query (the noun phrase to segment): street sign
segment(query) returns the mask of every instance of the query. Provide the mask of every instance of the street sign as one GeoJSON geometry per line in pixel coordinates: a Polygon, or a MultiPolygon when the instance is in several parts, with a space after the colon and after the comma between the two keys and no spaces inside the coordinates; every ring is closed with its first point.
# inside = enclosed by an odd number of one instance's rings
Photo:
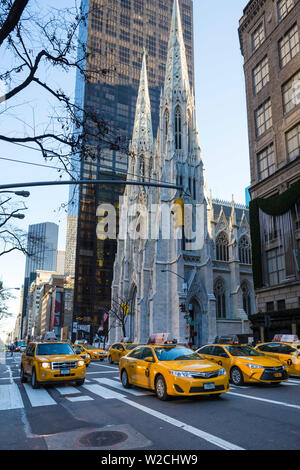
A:
{"type": "Polygon", "coordinates": [[[122,312],[126,315],[129,313],[129,305],[124,302],[122,302],[121,307],[122,312]]]}

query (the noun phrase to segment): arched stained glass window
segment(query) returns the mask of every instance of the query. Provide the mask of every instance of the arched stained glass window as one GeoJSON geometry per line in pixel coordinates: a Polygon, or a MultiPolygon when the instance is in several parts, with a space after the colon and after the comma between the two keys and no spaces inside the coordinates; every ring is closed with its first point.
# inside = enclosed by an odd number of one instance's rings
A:
{"type": "Polygon", "coordinates": [[[181,112],[179,106],[178,106],[175,111],[175,146],[176,150],[181,150],[182,148],[182,123],[181,112]]]}
{"type": "Polygon", "coordinates": [[[243,303],[243,308],[247,315],[251,315],[251,299],[250,290],[247,282],[243,282],[241,286],[243,303]]]}
{"type": "Polygon", "coordinates": [[[225,289],[225,285],[223,279],[219,278],[220,279],[217,279],[214,285],[214,293],[216,300],[216,314],[217,318],[226,318],[226,304],[225,289]]]}
{"type": "Polygon", "coordinates": [[[217,237],[216,242],[216,260],[224,261],[228,261],[229,259],[229,245],[228,238],[225,232],[221,232],[217,237]]]}
{"type": "Polygon", "coordinates": [[[144,181],[145,179],[145,160],[143,154],[140,158],[140,172],[141,180],[144,181]]]}
{"type": "Polygon", "coordinates": [[[247,236],[245,236],[245,235],[241,237],[239,241],[239,259],[241,263],[246,264],[251,264],[252,255],[251,254],[251,247],[250,242],[247,236]]]}

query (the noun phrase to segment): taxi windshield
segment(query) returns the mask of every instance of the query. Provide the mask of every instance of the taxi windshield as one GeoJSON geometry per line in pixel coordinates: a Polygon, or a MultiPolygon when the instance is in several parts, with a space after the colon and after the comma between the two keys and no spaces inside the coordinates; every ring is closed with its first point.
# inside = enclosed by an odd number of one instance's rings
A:
{"type": "Polygon", "coordinates": [[[98,349],[98,348],[92,345],[86,344],[85,343],[84,348],[88,350],[94,349],[98,349]]]}
{"type": "Polygon", "coordinates": [[[189,349],[184,347],[156,347],[155,350],[156,355],[159,361],[171,361],[182,360],[186,361],[195,360],[201,360],[200,356],[189,349]]]}
{"type": "Polygon", "coordinates": [[[131,343],[129,344],[125,343],[124,346],[127,350],[131,350],[135,348],[136,346],[137,348],[137,344],[131,344],[131,343]]]}
{"type": "Polygon", "coordinates": [[[36,353],[37,356],[44,355],[74,355],[74,351],[69,344],[56,343],[52,343],[48,344],[44,343],[46,344],[38,344],[37,348],[36,353]]]}
{"type": "Polygon", "coordinates": [[[247,356],[245,357],[252,356],[263,356],[263,354],[252,348],[247,346],[225,346],[225,347],[229,352],[232,356],[247,356]]]}

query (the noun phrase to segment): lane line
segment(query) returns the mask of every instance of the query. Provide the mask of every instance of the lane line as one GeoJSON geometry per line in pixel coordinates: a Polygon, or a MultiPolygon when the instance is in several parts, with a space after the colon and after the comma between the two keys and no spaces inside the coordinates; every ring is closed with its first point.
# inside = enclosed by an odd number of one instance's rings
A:
{"type": "Polygon", "coordinates": [[[274,404],[291,408],[300,409],[300,405],[295,405],[277,401],[263,398],[253,396],[249,395],[245,395],[234,392],[230,392],[231,391],[227,392],[227,394],[235,396],[238,396],[243,398],[250,399],[258,401],[266,402],[267,403],[274,404]]]}
{"type": "Polygon", "coordinates": [[[118,367],[116,366],[110,366],[96,363],[92,363],[91,361],[91,365],[94,365],[100,367],[108,368],[116,370],[118,370],[118,367]]]}
{"type": "Polygon", "coordinates": [[[57,405],[57,404],[46,390],[42,388],[34,390],[31,386],[25,383],[23,383],[27,395],[32,406],[33,407],[46,406],[57,405]]]}
{"type": "Polygon", "coordinates": [[[184,430],[202,439],[207,441],[212,444],[225,450],[244,450],[244,449],[234,444],[217,437],[185,423],[175,419],[162,413],[152,409],[130,400],[123,395],[117,392],[112,391],[98,385],[83,385],[84,388],[97,395],[103,398],[108,399],[112,399],[114,398],[128,405],[136,408],[169,424],[184,430]]]}
{"type": "Polygon", "coordinates": [[[106,374],[115,373],[115,371],[99,371],[95,372],[88,372],[85,374],[106,374]]]}
{"type": "Polygon", "coordinates": [[[152,395],[154,394],[150,392],[145,390],[146,391],[131,389],[125,389],[120,382],[106,378],[96,378],[95,380],[101,384],[107,385],[117,389],[125,393],[131,394],[135,396],[143,396],[152,395]]]}
{"type": "Polygon", "coordinates": [[[24,408],[23,400],[22,399],[21,394],[18,387],[16,383],[9,383],[11,384],[4,385],[0,385],[0,410],[8,410],[13,409],[24,408]]]}

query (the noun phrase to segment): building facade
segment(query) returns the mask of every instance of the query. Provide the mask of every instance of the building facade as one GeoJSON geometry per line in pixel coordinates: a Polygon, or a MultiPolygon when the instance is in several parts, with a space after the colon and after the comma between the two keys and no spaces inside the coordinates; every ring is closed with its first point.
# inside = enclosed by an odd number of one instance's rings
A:
{"type": "Polygon", "coordinates": [[[38,224],[29,225],[27,243],[27,250],[29,254],[26,257],[25,274],[24,278],[23,295],[22,320],[22,338],[25,334],[25,329],[27,322],[26,318],[27,314],[27,298],[30,286],[36,278],[36,271],[41,270],[56,271],[58,238],[58,225],[51,222],[46,222],[38,224]]]}
{"type": "MultiPolygon", "coordinates": [[[[85,179],[125,179],[128,171],[128,144],[133,128],[143,47],[147,48],[149,72],[149,91],[152,103],[153,119],[157,131],[160,93],[164,78],[172,0],[112,0],[108,2],[101,0],[82,0],[82,7],[88,16],[87,27],[80,30],[80,39],[87,47],[89,54],[85,68],[91,71],[89,79],[85,83],[79,73],[76,85],[76,98],[81,107],[108,123],[108,131],[107,138],[99,138],[99,134],[89,140],[94,159],[87,159],[80,163],[74,163],[76,176],[85,179]]],[[[117,248],[116,240],[99,240],[96,236],[96,227],[97,223],[96,210],[100,203],[113,203],[118,209],[119,197],[124,192],[124,187],[108,185],[83,187],[77,192],[73,191],[70,197],[70,210],[69,217],[77,218],[77,228],[75,219],[70,220],[67,238],[77,237],[75,245],[67,246],[67,260],[70,260],[70,268],[66,274],[75,275],[74,290],[74,322],[91,326],[91,338],[96,333],[111,302],[111,286],[113,278],[113,264],[117,248]]],[[[184,39],[187,53],[188,71],[190,84],[193,88],[193,17],[192,0],[180,0],[183,14],[184,30],[184,39]]]]}
{"type": "Polygon", "coordinates": [[[137,182],[157,181],[180,186],[182,190],[175,189],[127,185],[121,204],[120,229],[112,290],[112,303],[109,317],[110,325],[109,342],[120,341],[124,335],[133,341],[146,342],[151,334],[168,332],[180,342],[199,345],[212,341],[219,335],[250,332],[248,316],[256,310],[251,265],[251,251],[248,209],[233,202],[217,201],[207,195],[204,166],[198,139],[193,89],[190,85],[183,35],[179,1],[174,0],[168,48],[164,86],[160,99],[157,138],[154,137],[151,104],[148,82],[146,53],[144,52],[130,153],[128,180],[132,180],[132,174],[137,182]],[[119,320],[125,305],[128,310],[122,321],[119,320]],[[132,220],[132,215],[138,213],[137,218],[132,220]]]}
{"type": "Polygon", "coordinates": [[[255,330],[262,340],[271,338],[278,333],[291,333],[300,335],[300,55],[299,50],[300,4],[299,0],[251,0],[245,8],[239,24],[239,34],[242,54],[244,58],[244,68],[246,88],[249,137],[251,188],[250,218],[252,235],[253,272],[258,311],[251,318],[255,330]]]}

